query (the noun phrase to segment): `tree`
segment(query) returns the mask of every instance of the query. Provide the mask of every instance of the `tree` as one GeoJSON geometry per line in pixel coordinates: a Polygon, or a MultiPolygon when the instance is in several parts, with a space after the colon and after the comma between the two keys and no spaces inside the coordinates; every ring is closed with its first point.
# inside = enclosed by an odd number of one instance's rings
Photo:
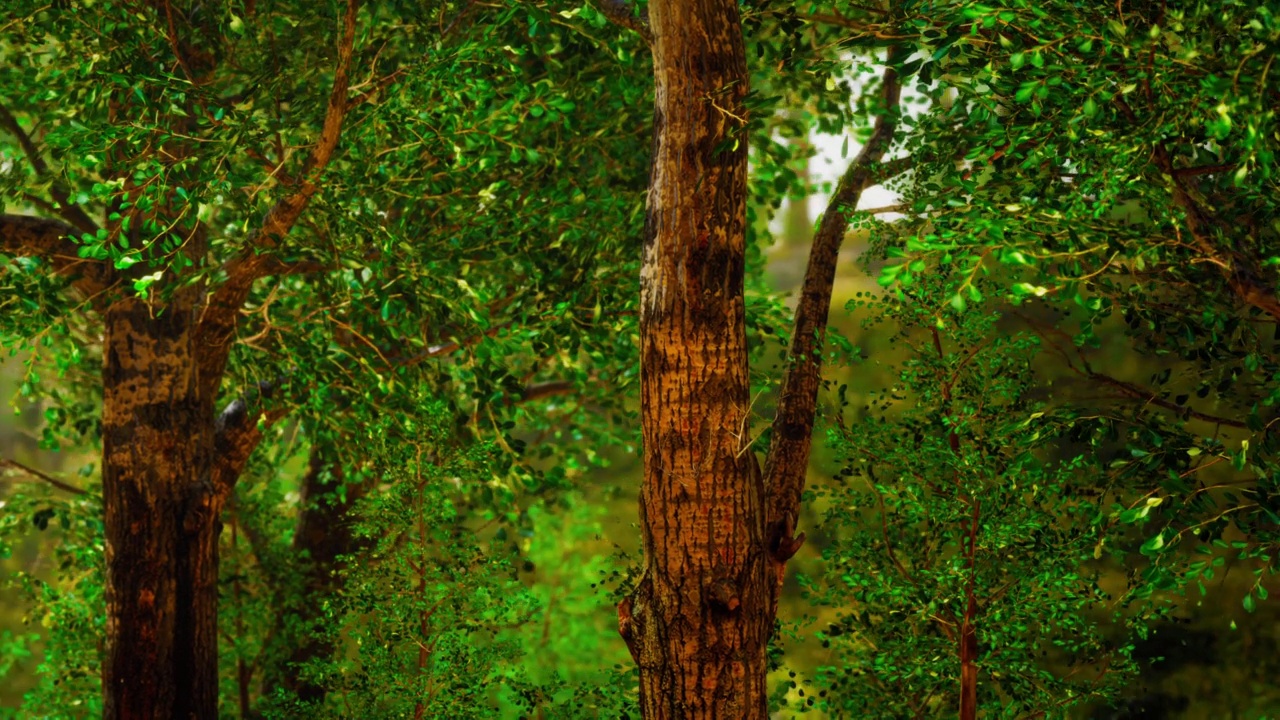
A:
{"type": "Polygon", "coordinates": [[[753,449],[744,292],[746,237],[748,75],[742,26],[736,3],[714,0],[650,3],[647,31],[653,38],[655,90],[654,151],[641,278],[641,407],[645,472],[641,503],[645,572],[632,596],[619,604],[619,626],[640,669],[641,709],[645,718],[766,718],[766,647],[774,625],[783,571],[804,539],[795,532],[820,381],[821,356],[835,263],[851,210],[892,140],[899,88],[894,70],[887,71],[876,130],[841,181],[816,236],[797,311],[790,355],[763,474],[753,449]]]}
{"type": "MultiPolygon", "coordinates": [[[[831,482],[818,485],[816,502],[824,508],[822,574],[802,580],[811,599],[834,617],[819,636],[836,657],[819,668],[806,704],[839,714],[868,718],[931,717],[956,711],[1018,717],[1063,717],[1074,708],[1114,697],[1132,675],[1131,648],[1117,629],[1141,620],[1109,609],[1104,556],[1126,542],[1114,526],[1094,521],[1106,511],[1095,484],[1096,460],[1070,439],[1095,432],[1098,419],[1051,404],[1032,363],[1042,344],[1032,332],[1009,332],[998,302],[975,303],[940,330],[930,306],[889,297],[851,301],[852,309],[869,309],[879,335],[909,349],[901,362],[877,352],[877,362],[894,368],[888,386],[871,395],[866,406],[851,408],[844,387],[829,436],[844,466],[831,482]]],[[[925,295],[933,278],[920,278],[911,296],[925,295]]]]}
{"type": "MultiPolygon", "coordinates": [[[[927,307],[941,329],[997,296],[1010,326],[1039,336],[1052,390],[1054,410],[1095,419],[1072,430],[1062,445],[1088,442],[1097,475],[1098,523],[1119,536],[1117,552],[1148,558],[1131,569],[1125,602],[1158,601],[1189,583],[1212,578],[1229,553],[1254,565],[1243,603],[1249,611],[1265,596],[1275,542],[1274,436],[1276,299],[1275,101],[1280,95],[1272,65],[1276,24],[1275,12],[1261,3],[1126,3],[1115,6],[1012,2],[996,5],[964,1],[927,3],[904,20],[923,49],[920,73],[933,104],[909,140],[918,169],[904,195],[908,222],[881,250],[889,259],[879,278],[904,303],[927,307]],[[945,152],[959,148],[962,162],[945,152]]],[[[876,42],[864,27],[861,42],[876,42]]]]}
{"type": "MultiPolygon", "coordinates": [[[[501,437],[511,431],[497,411],[513,398],[544,398],[550,379],[572,389],[611,369],[600,343],[614,343],[627,311],[599,312],[610,299],[582,280],[623,271],[618,255],[638,193],[615,182],[631,168],[634,130],[616,132],[614,145],[560,141],[576,97],[608,98],[619,86],[608,81],[552,94],[563,66],[590,79],[601,67],[558,58],[566,43],[520,57],[542,11],[511,31],[505,53],[494,43],[515,13],[497,10],[481,24],[470,6],[371,4],[350,1],[317,13],[310,4],[262,9],[161,2],[142,10],[120,4],[18,6],[5,29],[7,103],[1,121],[28,169],[7,165],[6,200],[44,216],[3,215],[0,242],[21,300],[36,312],[4,318],[5,343],[58,342],[58,361],[76,373],[101,350],[101,478],[106,532],[107,636],[103,681],[106,717],[212,717],[218,701],[218,559],[222,514],[248,461],[278,420],[301,401],[322,416],[374,383],[386,394],[426,378],[467,380],[442,395],[473,399],[465,414],[501,437]],[[594,211],[620,214],[612,229],[580,243],[587,217],[572,201],[587,182],[613,188],[614,198],[594,211]],[[548,253],[527,239],[549,232],[570,243],[548,253]],[[502,348],[523,352],[520,371],[495,359],[502,348]],[[462,350],[469,361],[437,372],[424,370],[462,350]],[[572,347],[548,359],[548,337],[566,337],[572,347]],[[69,70],[41,58],[54,53],[83,59],[69,70]],[[77,295],[70,303],[48,271],[68,281],[77,295]],[[520,78],[499,87],[493,77],[520,78]]],[[[95,442],[98,425],[65,416],[58,422],[79,441],[95,442]]],[[[627,127],[626,108],[575,124],[627,127]]]]}

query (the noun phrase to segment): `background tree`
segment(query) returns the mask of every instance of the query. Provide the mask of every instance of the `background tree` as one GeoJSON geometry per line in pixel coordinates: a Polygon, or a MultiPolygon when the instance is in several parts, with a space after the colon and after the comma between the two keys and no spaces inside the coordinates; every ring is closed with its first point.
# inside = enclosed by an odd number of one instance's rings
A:
{"type": "MultiPolygon", "coordinates": [[[[1096,491],[1108,505],[1098,522],[1129,529],[1120,545],[1130,599],[1168,600],[1184,581],[1212,579],[1230,551],[1256,573],[1239,591],[1247,611],[1267,595],[1273,543],[1272,355],[1276,317],[1275,102],[1279,92],[1271,68],[1277,34],[1275,13],[1261,4],[1189,2],[1080,7],[1070,4],[935,2],[911,8],[904,25],[924,50],[919,73],[934,104],[909,141],[919,162],[903,206],[910,218],[897,240],[889,240],[880,282],[931,309],[940,328],[993,293],[1008,305],[1004,332],[1032,332],[1042,340],[1039,364],[1055,367],[1038,385],[1057,409],[1093,419],[1093,431],[1073,433],[1060,452],[1087,441],[1099,470],[1096,491]],[[929,151],[963,147],[963,163],[941,155],[929,151]],[[936,278],[927,291],[915,289],[925,277],[936,278]]],[[[876,43],[873,27],[852,27],[855,40],[876,43]]]]}
{"type": "Polygon", "coordinates": [[[931,285],[922,280],[906,300],[851,301],[851,308],[870,311],[874,326],[908,349],[903,362],[880,360],[898,370],[891,386],[878,391],[846,421],[846,385],[829,434],[845,465],[831,482],[819,484],[815,499],[826,509],[823,576],[803,581],[817,604],[835,609],[835,618],[820,636],[838,660],[820,668],[808,696],[833,714],[863,717],[945,716],[959,709],[960,716],[1059,717],[1116,693],[1131,676],[1130,646],[1106,625],[1125,626],[1111,605],[1102,557],[1124,547],[1123,534],[1097,520],[1107,511],[1094,481],[1098,469],[1089,445],[1069,441],[1092,435],[1098,421],[1070,410],[1054,409],[1037,390],[1033,361],[1041,346],[1036,335],[998,332],[1002,313],[978,304],[940,330],[928,304],[912,301],[931,285]]]}

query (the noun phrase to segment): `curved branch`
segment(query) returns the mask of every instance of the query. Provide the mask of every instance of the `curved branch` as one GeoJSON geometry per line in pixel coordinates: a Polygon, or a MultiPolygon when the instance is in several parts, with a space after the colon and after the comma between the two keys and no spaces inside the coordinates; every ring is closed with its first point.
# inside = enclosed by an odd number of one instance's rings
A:
{"type": "Polygon", "coordinates": [[[46,473],[13,460],[0,458],[0,467],[6,467],[43,481],[60,490],[70,493],[83,496],[90,495],[88,491],[57,479],[46,473]]]}
{"type": "Polygon", "coordinates": [[[804,538],[794,534],[810,454],[812,433],[821,378],[821,357],[839,250],[862,192],[873,180],[881,159],[892,142],[896,131],[901,86],[891,65],[895,51],[891,49],[884,74],[882,91],[883,109],[875,124],[872,136],[843,175],[826,211],[814,239],[795,317],[789,365],[783,381],[764,471],[767,494],[766,538],[773,563],[781,566],[798,550],[804,538]]]}
{"type": "Polygon", "coordinates": [[[50,193],[57,205],[55,211],[82,233],[96,234],[99,226],[77,205],[71,204],[68,190],[56,181],[42,155],[29,134],[23,130],[17,120],[4,105],[0,104],[0,126],[15,137],[39,179],[51,182],[50,193]]]}
{"type": "Polygon", "coordinates": [[[223,372],[239,315],[255,281],[279,269],[279,262],[269,254],[289,232],[320,187],[319,182],[337,147],[349,103],[347,97],[349,86],[359,0],[348,0],[334,79],[320,136],[307,161],[300,182],[293,192],[280,200],[268,211],[260,227],[249,237],[245,251],[226,265],[227,280],[213,292],[197,332],[197,341],[202,351],[200,372],[201,393],[206,398],[215,394],[223,372]]]}
{"type": "Polygon", "coordinates": [[[1086,377],[1097,382],[1116,389],[1126,398],[1163,408],[1172,411],[1181,416],[1215,424],[1242,429],[1248,429],[1248,424],[1242,421],[1203,413],[1185,405],[1181,405],[1164,399],[1152,392],[1138,385],[1096,372],[1087,372],[1086,377]]]}

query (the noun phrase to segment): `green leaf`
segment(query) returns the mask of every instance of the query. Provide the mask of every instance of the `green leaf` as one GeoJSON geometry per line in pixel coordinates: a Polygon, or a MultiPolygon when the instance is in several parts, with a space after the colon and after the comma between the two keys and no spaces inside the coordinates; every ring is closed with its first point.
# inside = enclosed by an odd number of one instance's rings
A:
{"type": "Polygon", "coordinates": [[[1165,546],[1165,540],[1164,533],[1162,532],[1150,538],[1140,547],[1140,553],[1147,556],[1151,556],[1159,553],[1165,546]]]}

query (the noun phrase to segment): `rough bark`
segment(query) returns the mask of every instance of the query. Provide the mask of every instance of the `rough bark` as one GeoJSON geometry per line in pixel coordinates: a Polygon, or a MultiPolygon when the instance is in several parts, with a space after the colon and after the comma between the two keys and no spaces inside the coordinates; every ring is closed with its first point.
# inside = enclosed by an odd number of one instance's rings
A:
{"type": "Polygon", "coordinates": [[[766,719],[766,645],[770,630],[763,536],[763,485],[749,439],[749,392],[743,290],[747,153],[742,103],[748,82],[738,8],[733,0],[656,0],[649,4],[656,86],[654,152],[643,256],[641,302],[641,390],[644,466],[641,512],[646,572],[633,595],[619,606],[620,629],[639,667],[641,712],[649,720],[672,718],[766,719]]]}
{"type": "MultiPolygon", "coordinates": [[[[224,501],[262,435],[258,422],[263,412],[240,401],[216,419],[213,408],[243,305],[256,279],[298,269],[270,254],[321,188],[320,178],[336,150],[346,111],[359,0],[347,0],[333,83],[321,133],[295,186],[268,212],[244,252],[223,266],[228,279],[215,289],[170,279],[171,299],[152,303],[117,290],[121,276],[107,263],[82,259],[74,236],[97,228],[81,208],[69,204],[68,194],[12,113],[0,106],[0,129],[16,136],[38,176],[51,182],[52,203],[35,196],[28,201],[67,222],[12,215],[0,215],[0,254],[41,257],[99,312],[103,321],[103,487],[106,533],[108,644],[103,672],[105,718],[217,718],[217,594],[219,517],[224,501]]],[[[209,82],[218,63],[216,28],[202,23],[213,16],[185,3],[159,2],[152,7],[164,21],[175,57],[192,84],[209,82]]],[[[194,227],[186,250],[198,265],[204,262],[204,228],[194,227]]],[[[176,163],[196,150],[176,139],[162,148],[164,156],[176,163]]],[[[179,113],[170,119],[181,138],[193,113],[179,113]]],[[[120,201],[136,190],[127,177],[120,201]]],[[[160,203],[151,212],[161,217],[172,210],[160,203]]],[[[119,233],[119,220],[104,229],[119,233]]],[[[135,205],[131,218],[142,220],[135,205]]],[[[280,414],[267,413],[268,424],[280,414]]]]}
{"type": "Polygon", "coordinates": [[[221,501],[210,480],[214,442],[210,406],[198,396],[191,314],[172,307],[161,313],[137,298],[118,301],[106,311],[103,380],[103,477],[106,537],[108,646],[104,672],[105,718],[203,718],[216,716],[218,683],[216,634],[218,507],[221,501]]]}

